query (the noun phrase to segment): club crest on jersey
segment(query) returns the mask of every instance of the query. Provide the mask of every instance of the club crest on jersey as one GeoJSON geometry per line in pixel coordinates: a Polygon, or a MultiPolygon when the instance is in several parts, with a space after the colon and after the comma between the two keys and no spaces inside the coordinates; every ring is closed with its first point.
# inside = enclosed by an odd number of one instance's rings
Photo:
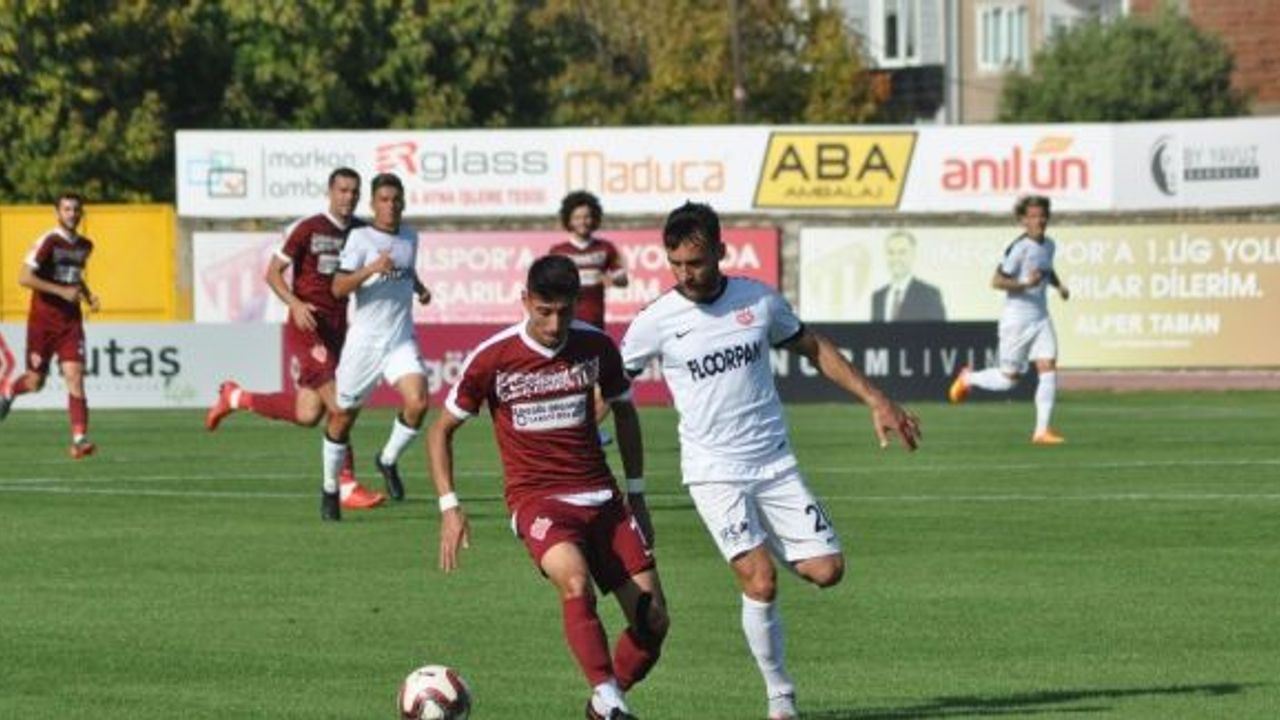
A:
{"type": "Polygon", "coordinates": [[[530,526],[530,536],[537,541],[541,541],[545,540],[547,534],[554,522],[549,517],[538,516],[530,526]]]}
{"type": "Polygon", "coordinates": [[[327,350],[323,344],[317,344],[312,346],[310,353],[312,358],[317,362],[324,364],[327,360],[327,350]]]}
{"type": "Polygon", "coordinates": [[[748,366],[760,360],[763,354],[759,340],[751,343],[745,343],[720,349],[709,353],[700,358],[687,361],[686,365],[692,378],[697,382],[725,372],[748,366]]]}
{"type": "Polygon", "coordinates": [[[43,358],[41,354],[37,352],[31,352],[29,355],[29,363],[32,368],[38,369],[43,366],[43,358]]]}
{"type": "Polygon", "coordinates": [[[755,315],[751,307],[747,306],[737,311],[735,318],[738,323],[743,326],[749,326],[755,321],[755,315]]]}

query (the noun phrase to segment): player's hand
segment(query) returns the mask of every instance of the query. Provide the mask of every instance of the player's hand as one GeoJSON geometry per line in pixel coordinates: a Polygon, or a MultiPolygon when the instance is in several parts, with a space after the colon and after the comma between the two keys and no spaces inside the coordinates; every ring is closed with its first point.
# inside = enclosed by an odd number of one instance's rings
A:
{"type": "Polygon", "coordinates": [[[427,305],[431,302],[432,296],[431,290],[424,285],[419,288],[417,295],[419,303],[423,305],[427,305]]]}
{"type": "Polygon", "coordinates": [[[379,253],[378,257],[367,266],[373,274],[385,275],[394,270],[394,262],[391,257],[389,250],[384,250],[379,253]]]}
{"type": "Polygon", "coordinates": [[[636,493],[627,495],[627,501],[631,514],[635,519],[648,545],[652,550],[656,545],[656,535],[645,497],[644,493],[636,493]]]}
{"type": "Polygon", "coordinates": [[[1059,294],[1064,301],[1069,300],[1070,296],[1070,292],[1068,288],[1064,285],[1058,285],[1059,294]]]}
{"type": "Polygon", "coordinates": [[[1024,287],[1029,288],[1035,287],[1039,285],[1043,278],[1043,272],[1038,268],[1034,268],[1028,273],[1026,282],[1024,283],[1024,287]]]}
{"type": "Polygon", "coordinates": [[[909,451],[914,451],[922,438],[922,434],[918,418],[891,401],[871,407],[874,428],[881,448],[887,448],[890,443],[889,437],[890,433],[896,433],[903,444],[909,451]]]}
{"type": "Polygon", "coordinates": [[[98,296],[93,294],[88,294],[86,298],[90,311],[95,313],[101,310],[101,306],[100,301],[98,296]]]}
{"type": "Polygon", "coordinates": [[[469,522],[461,507],[456,507],[444,512],[441,517],[439,567],[446,572],[452,572],[459,567],[458,553],[460,548],[469,548],[469,522]]]}
{"type": "Polygon", "coordinates": [[[298,301],[289,306],[290,314],[295,325],[298,329],[307,332],[313,332],[316,328],[314,313],[316,309],[314,304],[298,301]]]}
{"type": "Polygon", "coordinates": [[[68,303],[78,304],[82,297],[82,289],[78,286],[60,286],[56,291],[57,295],[68,303]]]}

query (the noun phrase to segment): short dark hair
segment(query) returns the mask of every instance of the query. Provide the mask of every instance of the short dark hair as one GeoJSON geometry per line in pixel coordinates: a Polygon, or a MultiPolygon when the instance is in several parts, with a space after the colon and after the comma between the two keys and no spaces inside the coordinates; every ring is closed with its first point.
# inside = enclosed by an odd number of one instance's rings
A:
{"type": "Polygon", "coordinates": [[[56,196],[54,205],[55,209],[60,207],[62,202],[65,200],[74,200],[82,205],[85,203],[82,195],[76,192],[70,191],[63,191],[56,196]]]}
{"type": "Polygon", "coordinates": [[[720,223],[717,213],[709,205],[702,203],[687,202],[668,214],[663,231],[663,242],[666,250],[676,250],[684,241],[705,246],[709,249],[714,249],[722,246],[720,223]]]}
{"type": "Polygon", "coordinates": [[[328,187],[332,188],[338,178],[346,178],[355,180],[358,188],[361,179],[359,173],[352,168],[343,166],[335,169],[331,172],[328,178],[328,187]]]}
{"type": "Polygon", "coordinates": [[[564,229],[569,229],[570,217],[575,209],[584,205],[590,208],[594,222],[598,225],[602,219],[603,213],[602,206],[596,195],[584,190],[580,190],[568,193],[562,200],[559,212],[560,223],[564,229]]]}
{"type": "Polygon", "coordinates": [[[1020,219],[1024,217],[1030,207],[1036,206],[1042,208],[1046,217],[1051,216],[1051,203],[1048,197],[1041,195],[1027,195],[1020,198],[1015,205],[1015,211],[1016,217],[1020,219]]]}
{"type": "Polygon", "coordinates": [[[371,185],[371,194],[376,194],[379,189],[383,187],[393,187],[399,190],[401,195],[404,196],[404,187],[399,177],[393,173],[379,173],[372,178],[371,185]]]}
{"type": "Polygon", "coordinates": [[[580,278],[577,266],[569,257],[562,255],[545,255],[534,261],[528,271],[526,288],[529,293],[546,300],[557,301],[575,301],[580,293],[580,278]]]}

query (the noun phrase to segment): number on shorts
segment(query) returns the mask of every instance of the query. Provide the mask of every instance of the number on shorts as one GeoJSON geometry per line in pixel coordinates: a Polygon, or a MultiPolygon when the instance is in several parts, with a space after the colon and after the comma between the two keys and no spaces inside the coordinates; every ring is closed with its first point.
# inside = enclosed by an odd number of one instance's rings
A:
{"type": "Polygon", "coordinates": [[[805,507],[805,515],[814,515],[814,533],[820,533],[826,532],[830,527],[830,521],[823,507],[817,504],[810,504],[805,507]]]}

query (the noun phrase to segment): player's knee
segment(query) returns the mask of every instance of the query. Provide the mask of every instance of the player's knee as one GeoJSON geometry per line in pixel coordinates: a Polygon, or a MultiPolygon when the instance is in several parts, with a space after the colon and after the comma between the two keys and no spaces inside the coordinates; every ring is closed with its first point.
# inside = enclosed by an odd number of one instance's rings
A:
{"type": "Polygon", "coordinates": [[[296,418],[297,424],[306,427],[316,427],[326,415],[325,409],[322,405],[318,407],[305,407],[298,411],[296,418]]]}
{"type": "Polygon", "coordinates": [[[562,600],[571,600],[579,598],[586,598],[594,602],[594,596],[592,590],[590,577],[584,574],[575,574],[561,580],[558,584],[559,589],[562,600]]]}
{"type": "Polygon", "coordinates": [[[776,597],[777,590],[776,583],[776,574],[771,570],[767,572],[756,573],[742,580],[742,588],[743,594],[758,602],[768,603],[773,601],[776,597]]]}
{"type": "Polygon", "coordinates": [[[47,377],[47,375],[43,373],[34,373],[29,377],[28,384],[33,392],[38,392],[44,387],[47,377]]]}
{"type": "Polygon", "coordinates": [[[639,638],[650,645],[655,649],[660,646],[669,631],[670,621],[668,612],[664,604],[650,593],[643,593],[638,600],[636,611],[636,622],[633,629],[639,638]]]}
{"type": "Polygon", "coordinates": [[[429,401],[426,395],[406,397],[404,401],[403,414],[403,418],[409,426],[416,428],[420,426],[429,408],[429,401]]]}
{"type": "Polygon", "coordinates": [[[805,578],[820,588],[828,588],[839,584],[843,578],[845,567],[843,556],[837,555],[828,557],[806,569],[805,578]]]}

